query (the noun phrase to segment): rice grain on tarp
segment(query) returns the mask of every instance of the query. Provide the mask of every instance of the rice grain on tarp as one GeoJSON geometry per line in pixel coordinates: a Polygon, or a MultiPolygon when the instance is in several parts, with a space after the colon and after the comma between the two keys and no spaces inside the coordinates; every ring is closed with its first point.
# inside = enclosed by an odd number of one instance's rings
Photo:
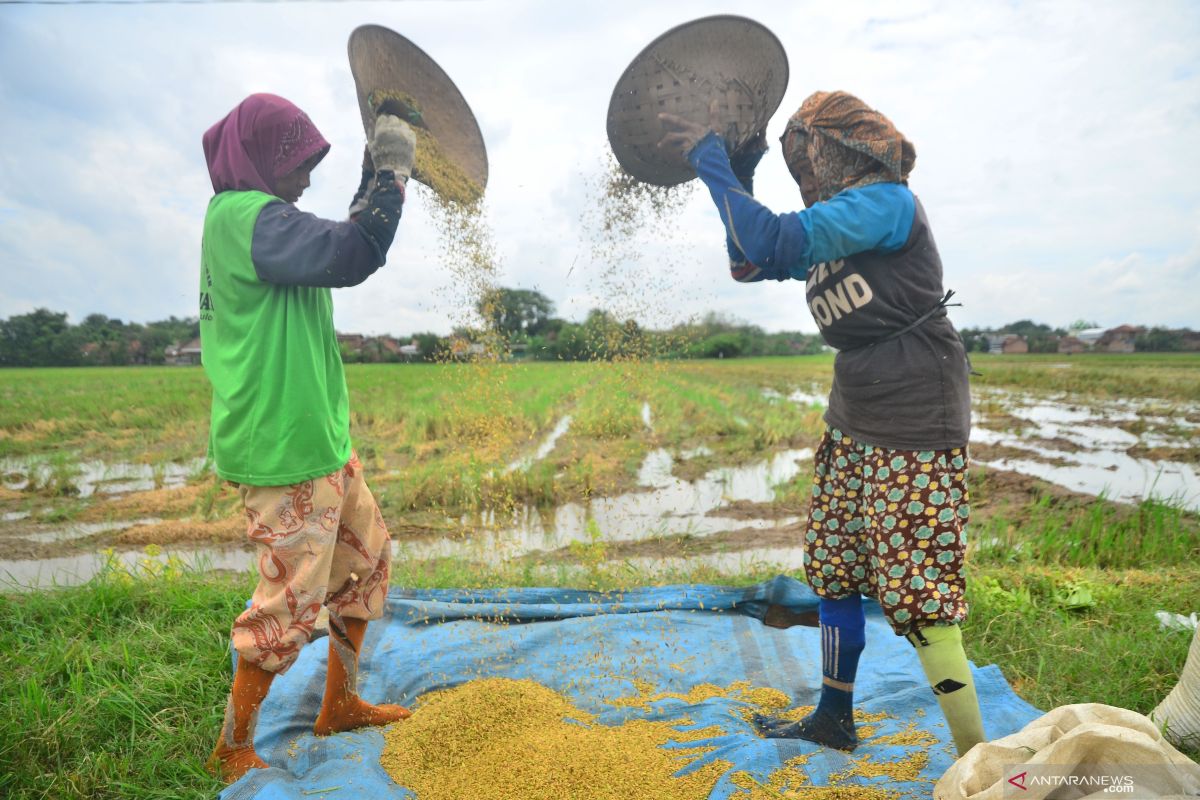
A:
{"type": "Polygon", "coordinates": [[[557,800],[568,798],[575,800],[696,800],[707,797],[719,777],[731,767],[727,761],[712,761],[684,775],[676,775],[707,748],[663,748],[669,742],[687,741],[695,732],[681,733],[672,728],[680,722],[633,720],[616,727],[597,723],[593,715],[573,705],[564,695],[530,680],[486,678],[424,696],[410,719],[386,730],[381,765],[397,783],[414,791],[419,800],[557,800]]]}

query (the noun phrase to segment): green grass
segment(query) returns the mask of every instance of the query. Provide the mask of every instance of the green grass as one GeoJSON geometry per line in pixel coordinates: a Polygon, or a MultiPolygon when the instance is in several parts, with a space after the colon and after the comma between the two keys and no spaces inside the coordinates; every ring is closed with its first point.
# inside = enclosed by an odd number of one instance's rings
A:
{"type": "Polygon", "coordinates": [[[997,663],[1021,697],[1044,710],[1069,703],[1100,702],[1148,714],[1177,682],[1191,641],[1192,631],[1160,631],[1154,611],[1184,612],[1200,608],[1200,569],[1194,564],[1164,568],[1148,562],[1143,569],[1113,570],[1043,566],[975,566],[968,592],[972,612],[962,632],[969,657],[977,663],[997,663]]]}
{"type": "Polygon", "coordinates": [[[971,354],[972,365],[980,374],[972,379],[974,385],[1037,391],[1070,392],[1098,399],[1137,397],[1157,398],[1170,401],[1197,402],[1197,370],[1200,366],[1200,354],[1194,353],[1084,354],[1069,356],[1054,354],[1012,355],[971,354]]]}
{"type": "Polygon", "coordinates": [[[207,422],[211,389],[201,369],[130,367],[126,368],[64,368],[0,370],[0,457],[45,453],[52,448],[67,447],[78,451],[83,456],[112,458],[114,454],[133,460],[180,460],[203,454],[207,435],[207,422]]]}
{"type": "Polygon", "coordinates": [[[1030,564],[1108,569],[1137,569],[1146,565],[1185,566],[1200,563],[1200,515],[1184,507],[1179,499],[1149,499],[1134,505],[1074,494],[1037,481],[1027,481],[1029,489],[1013,491],[1005,486],[1012,478],[982,466],[971,468],[972,514],[969,532],[972,559],[1002,565],[1030,564]]]}
{"type": "Polygon", "coordinates": [[[0,716],[0,795],[11,798],[213,797],[218,786],[203,770],[202,758],[212,746],[229,688],[228,631],[252,584],[246,575],[235,579],[193,574],[164,579],[127,581],[112,573],[82,588],[0,598],[0,618],[5,619],[0,690],[5,699],[0,716]]]}

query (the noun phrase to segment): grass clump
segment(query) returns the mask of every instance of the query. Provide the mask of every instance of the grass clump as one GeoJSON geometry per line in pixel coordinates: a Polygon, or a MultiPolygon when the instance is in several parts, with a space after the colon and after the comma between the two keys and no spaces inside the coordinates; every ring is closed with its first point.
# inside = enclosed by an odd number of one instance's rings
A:
{"type": "Polygon", "coordinates": [[[203,760],[215,740],[229,686],[228,631],[254,584],[249,575],[215,576],[168,569],[150,578],[133,576],[112,563],[102,575],[83,587],[0,597],[0,684],[5,702],[0,707],[0,794],[8,798],[211,798],[221,786],[203,770],[203,760]]]}

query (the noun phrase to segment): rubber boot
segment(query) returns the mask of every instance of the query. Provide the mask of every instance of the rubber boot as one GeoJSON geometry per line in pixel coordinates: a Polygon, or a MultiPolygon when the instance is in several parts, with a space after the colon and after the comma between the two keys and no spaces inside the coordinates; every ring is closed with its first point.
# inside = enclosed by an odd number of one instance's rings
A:
{"type": "Polygon", "coordinates": [[[275,674],[249,662],[246,658],[239,658],[231,692],[227,703],[223,725],[216,745],[206,764],[209,773],[227,783],[234,782],[251,769],[269,767],[253,749],[253,738],[260,707],[268,693],[275,674]]]}
{"type": "Polygon", "coordinates": [[[390,704],[371,705],[360,699],[356,690],[358,658],[365,636],[367,621],[359,619],[344,619],[331,613],[329,623],[329,653],[325,692],[321,710],[314,725],[314,733],[322,736],[369,726],[385,725],[411,716],[411,712],[402,706],[390,704]]]}
{"type": "Polygon", "coordinates": [[[925,627],[912,632],[906,636],[916,650],[925,673],[948,725],[960,758],[976,744],[985,741],[980,708],[972,675],[962,644],[961,631],[958,625],[925,627]]]}
{"type": "Polygon", "coordinates": [[[1200,747],[1200,627],[1194,635],[1185,664],[1177,684],[1165,699],[1151,712],[1150,717],[1161,729],[1165,738],[1177,746],[1192,748],[1200,747]]]}

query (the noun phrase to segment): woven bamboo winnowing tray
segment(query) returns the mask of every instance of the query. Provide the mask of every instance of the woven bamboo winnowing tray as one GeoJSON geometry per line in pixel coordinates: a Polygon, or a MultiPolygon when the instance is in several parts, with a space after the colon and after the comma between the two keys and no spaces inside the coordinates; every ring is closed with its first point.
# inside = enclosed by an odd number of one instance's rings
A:
{"type": "Polygon", "coordinates": [[[487,185],[488,161],[482,134],[472,111],[454,83],[436,62],[409,40],[389,29],[378,25],[365,25],[357,28],[351,34],[348,45],[349,60],[356,87],[365,132],[369,142],[373,134],[375,114],[368,99],[372,92],[406,94],[415,100],[429,133],[435,138],[444,156],[456,164],[466,176],[477,183],[481,189],[487,185]]]}
{"type": "Polygon", "coordinates": [[[782,100],[789,77],[787,57],[778,38],[760,23],[740,16],[722,15],[698,19],[671,29],[654,40],[631,62],[615,86],[608,109],[607,130],[611,147],[620,165],[639,181],[669,187],[696,177],[692,169],[667,161],[655,147],[666,131],[656,116],[661,112],[670,112],[706,126],[710,121],[710,103],[717,99],[721,134],[733,150],[764,128],[782,100]]]}

